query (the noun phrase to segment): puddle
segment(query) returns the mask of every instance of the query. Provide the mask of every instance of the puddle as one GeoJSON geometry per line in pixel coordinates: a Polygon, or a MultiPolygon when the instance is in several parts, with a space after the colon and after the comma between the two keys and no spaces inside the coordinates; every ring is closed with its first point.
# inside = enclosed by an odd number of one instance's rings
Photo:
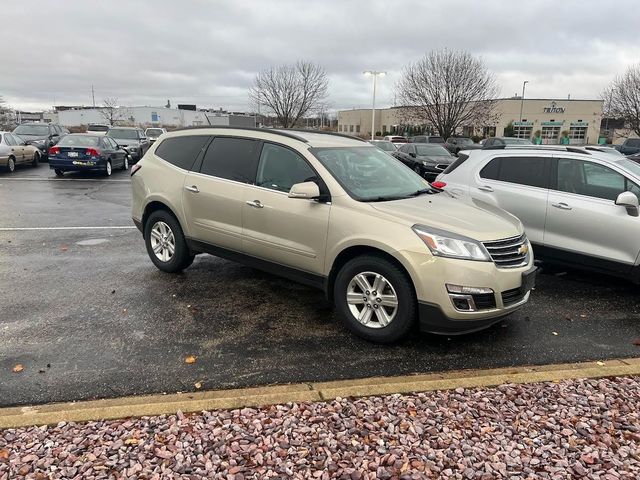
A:
{"type": "Polygon", "coordinates": [[[95,239],[89,239],[76,242],[77,245],[85,246],[89,246],[96,245],[108,242],[108,239],[104,238],[99,238],[95,239]]]}

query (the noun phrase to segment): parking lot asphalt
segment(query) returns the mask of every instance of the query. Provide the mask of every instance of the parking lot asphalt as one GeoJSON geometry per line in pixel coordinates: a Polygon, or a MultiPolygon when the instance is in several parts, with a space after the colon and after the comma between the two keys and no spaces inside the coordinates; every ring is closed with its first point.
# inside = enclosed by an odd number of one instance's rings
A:
{"type": "Polygon", "coordinates": [[[458,337],[442,337],[415,332],[406,340],[394,346],[373,345],[348,333],[336,320],[334,309],[320,292],[266,273],[203,254],[183,274],[171,275],[158,271],[147,257],[142,237],[131,224],[129,174],[117,171],[109,178],[76,174],[57,180],[45,164],[36,169],[19,169],[12,175],[0,172],[0,406],[33,404],[150,393],[212,389],[467,369],[582,361],[639,356],[640,348],[633,343],[640,335],[640,308],[639,287],[620,280],[587,273],[548,268],[541,276],[528,306],[486,331],[458,337]],[[195,356],[195,363],[185,363],[187,356],[195,356]],[[17,364],[24,366],[22,372],[12,372],[17,364]]]}

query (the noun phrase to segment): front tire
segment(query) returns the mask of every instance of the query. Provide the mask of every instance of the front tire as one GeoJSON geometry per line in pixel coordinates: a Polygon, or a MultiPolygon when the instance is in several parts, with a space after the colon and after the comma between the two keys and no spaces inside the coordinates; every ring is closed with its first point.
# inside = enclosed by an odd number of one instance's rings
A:
{"type": "Polygon", "coordinates": [[[129,169],[129,166],[128,157],[126,154],[124,160],[122,168],[123,171],[125,171],[129,169]]]}
{"type": "Polygon", "coordinates": [[[57,177],[62,177],[64,176],[64,172],[63,171],[59,169],[55,169],[54,171],[57,177]]]}
{"type": "Polygon", "coordinates": [[[175,217],[170,213],[164,210],[159,210],[152,213],[147,220],[145,224],[144,234],[145,242],[148,254],[155,266],[159,269],[165,272],[172,273],[179,272],[191,265],[195,257],[190,251],[187,245],[181,228],[175,217]]]}
{"type": "Polygon", "coordinates": [[[421,167],[419,165],[415,165],[413,169],[414,171],[415,172],[422,177],[423,176],[421,167]]]}
{"type": "Polygon", "coordinates": [[[36,153],[35,151],[34,156],[32,163],[33,168],[34,167],[38,167],[40,160],[40,155],[37,151],[36,153]]]}
{"type": "Polygon", "coordinates": [[[348,261],[338,272],[334,286],[334,299],[336,307],[346,327],[355,334],[367,340],[379,343],[392,343],[404,337],[415,324],[417,316],[417,302],[413,285],[407,274],[391,261],[376,255],[364,255],[348,261]]]}
{"type": "Polygon", "coordinates": [[[9,173],[13,173],[15,170],[15,161],[13,157],[9,157],[6,169],[9,173]]]}

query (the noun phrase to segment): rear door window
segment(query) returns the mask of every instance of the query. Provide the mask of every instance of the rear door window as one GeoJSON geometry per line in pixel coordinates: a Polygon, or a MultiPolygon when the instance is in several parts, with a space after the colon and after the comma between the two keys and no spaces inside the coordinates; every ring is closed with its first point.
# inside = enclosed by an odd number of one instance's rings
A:
{"type": "Polygon", "coordinates": [[[199,154],[210,138],[209,136],[199,135],[181,136],[168,138],[162,141],[155,151],[155,155],[177,167],[187,170],[191,170],[199,154]]]}
{"type": "Polygon", "coordinates": [[[254,183],[258,158],[258,149],[260,142],[251,139],[224,137],[216,137],[208,147],[203,159],[200,172],[204,174],[245,183],[254,183]]]}

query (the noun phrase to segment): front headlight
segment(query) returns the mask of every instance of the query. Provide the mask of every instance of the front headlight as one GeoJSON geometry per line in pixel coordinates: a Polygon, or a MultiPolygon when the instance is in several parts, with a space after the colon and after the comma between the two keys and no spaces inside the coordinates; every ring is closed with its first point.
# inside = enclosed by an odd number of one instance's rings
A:
{"type": "Polygon", "coordinates": [[[491,258],[482,244],[476,240],[450,232],[420,225],[415,225],[411,228],[424,242],[434,256],[480,261],[491,261],[491,258]]]}
{"type": "Polygon", "coordinates": [[[40,139],[38,140],[34,140],[30,143],[37,145],[44,145],[45,141],[46,140],[40,139]]]}

